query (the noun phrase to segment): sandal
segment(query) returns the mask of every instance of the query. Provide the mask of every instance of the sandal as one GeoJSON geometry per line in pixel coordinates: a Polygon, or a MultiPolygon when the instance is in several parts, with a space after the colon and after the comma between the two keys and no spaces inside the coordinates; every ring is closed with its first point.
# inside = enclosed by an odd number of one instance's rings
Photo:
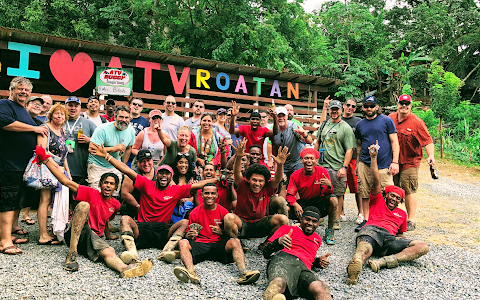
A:
{"type": "Polygon", "coordinates": [[[0,249],[0,253],[10,255],[15,255],[22,254],[23,252],[22,250],[18,248],[14,245],[13,246],[9,246],[1,250],[0,249]],[[9,250],[14,250],[13,252],[9,250]],[[6,252],[9,251],[11,252],[6,252]]]}
{"type": "Polygon", "coordinates": [[[29,234],[28,233],[27,231],[21,228],[20,229],[14,230],[13,229],[12,234],[25,235],[29,234]]]}
{"type": "Polygon", "coordinates": [[[26,225],[35,225],[36,222],[34,222],[36,221],[30,218],[27,218],[20,221],[23,223],[26,223],[26,225]]]}
{"type": "Polygon", "coordinates": [[[12,241],[15,244],[24,244],[29,242],[29,239],[25,239],[14,237],[13,236],[12,241]],[[22,241],[23,240],[25,241],[22,241]]]}
{"type": "Polygon", "coordinates": [[[48,241],[43,243],[41,242],[37,242],[37,245],[61,245],[62,243],[63,242],[59,242],[58,240],[59,239],[53,238],[48,241]],[[53,243],[56,242],[58,243],[53,243]]]}

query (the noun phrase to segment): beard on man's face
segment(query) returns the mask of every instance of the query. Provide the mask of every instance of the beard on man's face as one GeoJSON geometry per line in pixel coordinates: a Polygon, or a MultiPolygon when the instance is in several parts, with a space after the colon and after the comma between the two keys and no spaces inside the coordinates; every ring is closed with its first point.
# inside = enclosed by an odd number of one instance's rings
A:
{"type": "Polygon", "coordinates": [[[116,119],[115,124],[117,128],[118,129],[122,131],[128,128],[129,124],[129,122],[125,121],[120,121],[117,120],[116,119]]]}

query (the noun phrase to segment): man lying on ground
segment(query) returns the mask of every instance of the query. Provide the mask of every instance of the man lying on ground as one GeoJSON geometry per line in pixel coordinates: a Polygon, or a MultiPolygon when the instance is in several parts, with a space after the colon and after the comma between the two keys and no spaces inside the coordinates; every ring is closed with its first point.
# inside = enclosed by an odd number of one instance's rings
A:
{"type": "Polygon", "coordinates": [[[325,231],[325,240],[328,245],[333,245],[336,243],[333,229],[337,212],[337,198],[333,193],[334,189],[330,180],[328,172],[324,167],[315,165],[321,155],[318,151],[312,148],[305,148],[300,152],[301,161],[304,167],[292,173],[288,187],[286,199],[290,207],[290,218],[295,219],[300,219],[303,213],[303,209],[308,206],[315,206],[320,212],[320,217],[324,217],[328,215],[328,225],[325,231]],[[296,199],[297,192],[300,198],[296,199]]]}
{"type": "Polygon", "coordinates": [[[269,242],[265,247],[263,254],[266,259],[270,259],[267,268],[267,275],[270,282],[263,296],[263,300],[286,300],[285,295],[296,297],[303,297],[309,299],[332,299],[328,286],[323,282],[319,280],[311,270],[311,266],[325,268],[329,265],[328,257],[330,253],[317,258],[317,251],[321,245],[321,238],[315,231],[319,224],[320,217],[319,210],[315,207],[309,206],[304,209],[301,219],[300,227],[284,225],[278,229],[268,241],[269,242]]]}
{"type": "Polygon", "coordinates": [[[402,202],[406,192],[398,187],[391,185],[385,187],[386,198],[382,197],[380,179],[377,162],[378,146],[378,141],[376,145],[372,145],[368,148],[371,159],[370,169],[371,168],[374,181],[373,188],[370,192],[370,216],[367,223],[359,232],[357,236],[357,247],[354,255],[347,268],[348,274],[347,284],[356,284],[365,261],[373,254],[382,258],[374,260],[369,260],[369,264],[374,272],[378,272],[382,267],[393,268],[397,267],[399,262],[412,261],[428,253],[429,247],[425,242],[417,240],[410,240],[403,237],[403,232],[407,232],[407,216],[406,212],[397,207],[402,202]]]}
{"type": "Polygon", "coordinates": [[[171,217],[176,204],[182,199],[190,196],[191,191],[202,188],[206,183],[217,183],[219,179],[215,178],[181,186],[177,185],[170,185],[174,173],[171,167],[167,165],[162,165],[158,167],[156,178],[156,183],[130,169],[127,165],[116,159],[106,152],[104,147],[92,143],[89,149],[90,153],[103,158],[128,177],[134,182],[134,187],[140,191],[140,206],[138,216],[138,224],[129,216],[123,216],[121,220],[122,234],[121,238],[125,246],[127,251],[121,254],[122,260],[129,263],[139,261],[136,247],[143,248],[164,248],[158,259],[168,262],[172,262],[177,256],[173,250],[181,239],[187,227],[188,221],[184,219],[174,224],[170,223],[171,217]]]}
{"type": "Polygon", "coordinates": [[[218,190],[216,185],[209,183],[203,187],[202,192],[203,204],[193,209],[189,216],[189,229],[184,240],[179,241],[180,255],[185,268],[178,266],[174,268],[174,273],[178,279],[184,282],[192,281],[191,282],[199,285],[200,281],[194,270],[194,264],[207,260],[220,262],[225,264],[235,262],[240,273],[238,283],[243,285],[253,283],[259,278],[260,274],[259,270],[251,271],[246,269],[244,254],[239,239],[222,239],[224,217],[228,214],[228,210],[216,203],[218,196],[218,190]],[[202,227],[199,230],[198,224],[202,227]]]}
{"type": "Polygon", "coordinates": [[[99,183],[100,192],[96,189],[78,184],[68,179],[50,156],[45,153],[45,149],[38,145],[36,151],[37,156],[48,168],[61,184],[68,187],[74,194],[74,198],[80,202],[76,207],[68,228],[65,232],[65,242],[69,245],[69,249],[65,262],[65,269],[68,271],[77,271],[79,267],[77,260],[78,252],[93,261],[102,258],[106,265],[112,269],[119,272],[121,277],[126,278],[137,276],[142,276],[149,272],[154,263],[149,259],[137,264],[126,265],[116,254],[114,249],[105,241],[100,238],[105,231],[105,239],[114,239],[119,237],[111,235],[108,226],[108,220],[113,219],[120,207],[120,203],[112,195],[113,191],[118,187],[119,179],[114,173],[106,173],[101,176],[99,183]]]}

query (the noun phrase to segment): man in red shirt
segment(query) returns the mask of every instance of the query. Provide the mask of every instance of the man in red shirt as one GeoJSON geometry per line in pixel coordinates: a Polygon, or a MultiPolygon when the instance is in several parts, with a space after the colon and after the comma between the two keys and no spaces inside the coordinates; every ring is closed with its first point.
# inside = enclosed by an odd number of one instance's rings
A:
{"type": "Polygon", "coordinates": [[[245,150],[247,142],[245,138],[241,143],[237,143],[236,154],[234,166],[234,177],[237,188],[237,201],[232,204],[236,207],[234,213],[228,214],[225,218],[225,230],[232,238],[245,238],[271,236],[281,225],[288,224],[288,217],[284,214],[267,215],[269,206],[280,208],[286,206],[284,198],[280,197],[271,198],[283,178],[283,165],[289,154],[287,147],[279,148],[277,157],[272,156],[279,167],[278,167],[274,178],[270,180],[270,172],[267,167],[259,164],[254,164],[248,167],[245,173],[245,179],[241,172],[241,163],[242,157],[246,155],[245,150]]]}
{"type": "Polygon", "coordinates": [[[308,206],[315,206],[320,212],[320,217],[324,217],[328,215],[328,225],[325,232],[325,237],[327,245],[334,245],[336,242],[334,236],[334,232],[333,228],[335,223],[338,203],[337,198],[333,193],[334,189],[327,170],[323,167],[315,165],[321,155],[318,151],[312,148],[304,148],[300,154],[301,161],[304,167],[292,173],[288,187],[286,199],[291,208],[290,213],[290,218],[300,220],[303,213],[304,208],[308,206]],[[298,192],[299,199],[295,198],[298,192]]]}
{"type": "MultiPolygon", "coordinates": [[[[230,204],[237,199],[236,192],[234,186],[234,180],[232,176],[232,171],[228,171],[226,178],[221,177],[222,181],[216,183],[218,195],[216,202],[218,204],[230,211],[234,210],[234,207],[230,204]]],[[[216,178],[216,167],[210,162],[206,163],[203,169],[203,179],[211,179],[216,178]]],[[[197,206],[203,203],[202,190],[197,190],[197,199],[195,205],[197,206]]]]}
{"type": "Polygon", "coordinates": [[[80,201],[76,207],[69,226],[65,233],[65,240],[69,248],[65,263],[65,269],[68,271],[78,271],[77,252],[96,262],[101,257],[108,267],[119,272],[121,277],[126,278],[137,276],[142,276],[149,272],[153,265],[151,259],[146,260],[141,263],[127,265],[117,256],[114,249],[106,242],[99,237],[105,233],[106,239],[115,239],[119,236],[111,235],[108,226],[108,221],[113,219],[120,208],[120,204],[112,195],[118,186],[119,182],[119,178],[113,173],[106,173],[102,175],[99,182],[100,192],[93,188],[77,184],[77,183],[68,179],[63,172],[58,169],[58,165],[45,153],[45,149],[37,145],[36,153],[39,160],[43,162],[62,185],[66,186],[73,192],[75,200],[80,201]]]}
{"type": "Polygon", "coordinates": [[[435,165],[434,150],[434,145],[431,137],[425,124],[421,119],[411,112],[412,104],[412,98],[408,95],[401,95],[397,103],[398,111],[389,115],[393,120],[397,130],[398,138],[400,147],[399,164],[399,173],[394,176],[394,181],[395,185],[400,187],[405,190],[405,204],[408,216],[407,227],[408,232],[416,228],[415,216],[417,205],[416,191],[418,187],[418,172],[423,155],[422,149],[424,146],[428,156],[427,161],[429,165],[435,165]]]}
{"type": "Polygon", "coordinates": [[[235,262],[240,273],[238,283],[242,285],[249,284],[256,282],[260,275],[259,270],[251,271],[246,269],[244,254],[239,239],[221,239],[224,217],[229,213],[226,209],[216,203],[218,197],[217,186],[211,183],[204,185],[202,191],[203,205],[198,206],[190,213],[188,221],[190,227],[185,238],[179,242],[180,256],[186,268],[178,266],[174,268],[174,273],[177,278],[184,282],[192,281],[191,282],[199,285],[200,281],[194,270],[194,264],[207,260],[220,262],[225,264],[235,262]],[[203,227],[200,229],[194,227],[199,225],[203,227]]]}
{"type": "Polygon", "coordinates": [[[181,239],[186,229],[188,223],[186,219],[171,225],[170,222],[175,205],[182,199],[190,196],[191,191],[201,188],[207,183],[214,183],[219,182],[217,178],[201,181],[194,184],[190,184],[181,186],[177,185],[170,185],[173,175],[173,171],[171,167],[167,165],[162,165],[157,169],[156,182],[150,180],[146,177],[139,175],[125,164],[116,159],[106,152],[104,147],[91,143],[89,150],[92,155],[96,155],[106,159],[111,164],[121,172],[130,178],[134,183],[134,187],[141,192],[139,207],[138,220],[138,224],[129,216],[124,215],[121,219],[122,240],[127,250],[121,256],[122,260],[127,263],[135,262],[139,260],[137,250],[137,246],[139,249],[148,248],[164,248],[158,257],[158,259],[168,262],[172,262],[176,259],[176,254],[173,250],[181,239]]]}
{"type": "Polygon", "coordinates": [[[381,187],[377,161],[378,148],[378,144],[372,145],[368,148],[371,159],[370,169],[371,168],[374,181],[373,188],[370,192],[370,215],[366,224],[359,232],[356,239],[357,247],[354,255],[347,268],[348,274],[347,284],[356,284],[365,261],[373,254],[382,258],[375,260],[369,260],[369,264],[374,272],[378,272],[382,267],[393,268],[398,266],[398,262],[412,261],[428,253],[429,247],[425,242],[417,240],[411,240],[404,238],[403,234],[407,229],[407,216],[405,212],[398,207],[405,195],[405,191],[398,187],[391,185],[385,187],[385,200],[381,193],[381,187]]]}
{"type": "Polygon", "coordinates": [[[297,297],[320,299],[332,299],[328,286],[323,282],[319,280],[311,270],[312,266],[325,269],[329,265],[328,257],[330,253],[317,258],[317,252],[321,245],[322,239],[315,231],[318,227],[320,218],[320,212],[316,207],[308,206],[304,210],[300,219],[300,226],[293,226],[283,225],[268,239],[268,243],[265,247],[263,254],[266,259],[271,259],[268,264],[267,269],[267,275],[270,282],[263,296],[263,300],[286,300],[285,294],[297,297]],[[271,258],[274,253],[276,254],[271,258]]]}
{"type": "Polygon", "coordinates": [[[260,126],[261,115],[257,112],[252,112],[249,119],[250,125],[242,125],[235,129],[235,117],[239,112],[239,106],[236,106],[236,102],[232,100],[232,108],[230,122],[229,133],[234,134],[238,137],[245,137],[247,140],[246,148],[248,151],[253,144],[260,146],[262,157],[261,161],[264,162],[263,153],[263,148],[264,142],[267,137],[271,139],[278,133],[278,122],[276,113],[270,108],[268,111],[274,122],[272,131],[267,128],[260,126]]]}
{"type": "Polygon", "coordinates": [[[115,111],[116,107],[115,102],[113,99],[107,99],[104,108],[106,112],[106,114],[100,116],[103,117],[109,122],[111,122],[115,121],[115,111]]]}

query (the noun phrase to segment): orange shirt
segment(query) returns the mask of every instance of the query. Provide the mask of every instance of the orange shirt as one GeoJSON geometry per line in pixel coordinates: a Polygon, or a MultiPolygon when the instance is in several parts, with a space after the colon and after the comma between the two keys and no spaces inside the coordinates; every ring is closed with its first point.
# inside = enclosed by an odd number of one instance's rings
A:
{"type": "Polygon", "coordinates": [[[395,124],[397,131],[400,149],[399,154],[399,171],[414,167],[419,167],[423,154],[423,147],[433,142],[431,137],[425,124],[419,117],[412,113],[411,113],[401,122],[398,121],[398,112],[394,112],[388,116],[392,118],[395,124]]]}

